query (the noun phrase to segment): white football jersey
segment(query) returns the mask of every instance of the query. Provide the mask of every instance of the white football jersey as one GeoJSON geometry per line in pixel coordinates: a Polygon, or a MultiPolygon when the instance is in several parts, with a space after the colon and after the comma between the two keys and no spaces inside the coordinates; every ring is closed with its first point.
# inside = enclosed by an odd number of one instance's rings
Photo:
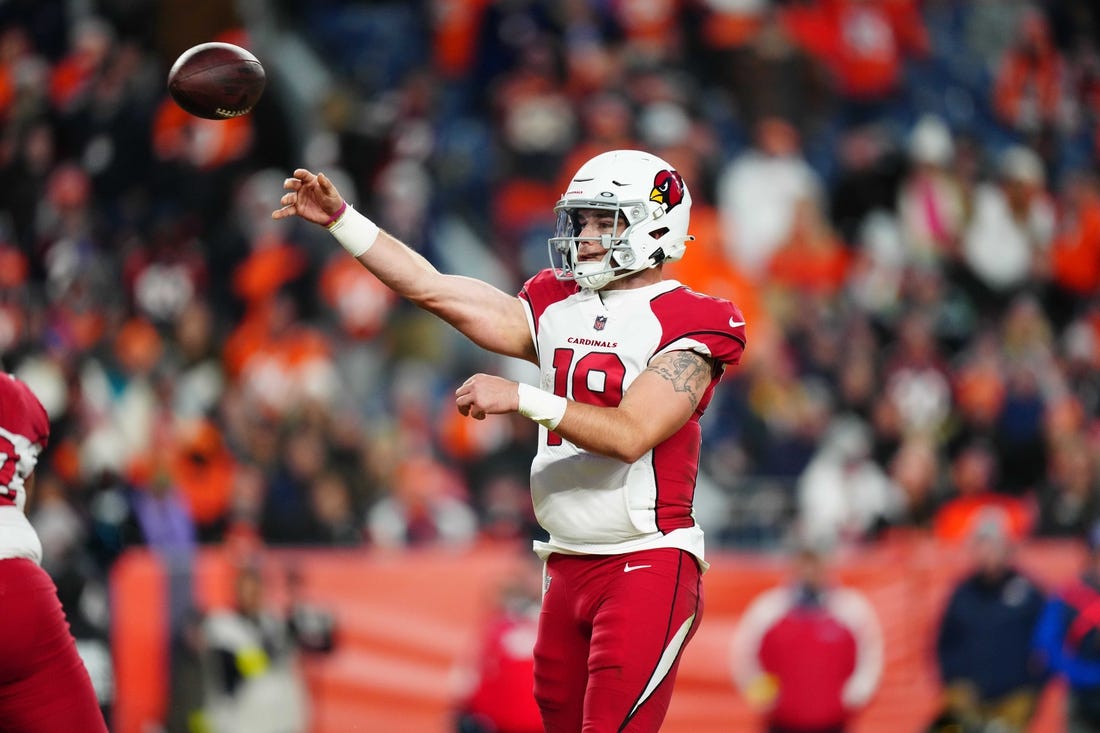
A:
{"type": "Polygon", "coordinates": [[[45,410],[37,398],[26,385],[9,374],[0,373],[0,559],[22,557],[41,563],[41,543],[23,512],[26,499],[25,482],[36,466],[39,453],[49,439],[49,421],[45,410]]]}
{"type": "Polygon", "coordinates": [[[546,428],[540,428],[538,451],[531,470],[531,489],[536,518],[551,537],[534,545],[542,558],[552,552],[575,554],[617,554],[658,547],[676,547],[692,553],[703,563],[703,535],[695,519],[692,505],[699,462],[701,431],[699,421],[725,366],[738,364],[745,345],[745,328],[741,312],[729,301],[699,294],[671,279],[637,289],[595,291],[579,288],[575,282],[558,280],[550,269],[531,277],[519,295],[525,306],[540,365],[541,388],[575,401],[602,406],[616,406],[635,378],[644,371],[655,356],[672,351],[689,350],[710,357],[719,365],[692,418],[682,428],[632,464],[579,449],[546,428]]]}

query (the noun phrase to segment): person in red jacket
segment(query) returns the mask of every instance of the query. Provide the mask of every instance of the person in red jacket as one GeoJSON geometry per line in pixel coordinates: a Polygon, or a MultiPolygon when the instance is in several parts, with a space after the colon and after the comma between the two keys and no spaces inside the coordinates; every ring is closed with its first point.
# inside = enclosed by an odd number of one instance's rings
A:
{"type": "Polygon", "coordinates": [[[456,733],[543,733],[542,719],[534,695],[534,646],[537,633],[541,596],[541,572],[524,562],[505,583],[495,607],[482,632],[480,648],[471,673],[470,687],[462,699],[456,721],[456,733]]]}
{"type": "Polygon", "coordinates": [[[734,677],[749,703],[760,709],[769,733],[844,733],[854,713],[868,702],[880,681],[883,661],[882,634],[877,618],[868,601],[857,591],[830,583],[823,550],[803,543],[795,559],[795,579],[790,583],[766,591],[753,600],[742,616],[735,633],[733,653],[734,677]]]}

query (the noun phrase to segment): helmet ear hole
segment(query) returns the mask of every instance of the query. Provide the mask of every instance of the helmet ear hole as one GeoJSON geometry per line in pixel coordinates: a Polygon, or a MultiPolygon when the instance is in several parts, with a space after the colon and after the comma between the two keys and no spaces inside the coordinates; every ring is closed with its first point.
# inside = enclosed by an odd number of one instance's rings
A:
{"type": "Polygon", "coordinates": [[[657,229],[650,232],[651,237],[656,240],[661,238],[667,234],[671,230],[665,226],[664,228],[657,229]]]}

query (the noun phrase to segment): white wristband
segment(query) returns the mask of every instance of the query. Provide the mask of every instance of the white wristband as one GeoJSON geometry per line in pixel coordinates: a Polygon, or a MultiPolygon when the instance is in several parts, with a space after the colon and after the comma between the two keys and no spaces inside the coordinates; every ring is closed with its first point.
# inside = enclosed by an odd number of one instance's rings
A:
{"type": "Polygon", "coordinates": [[[518,413],[544,426],[549,430],[553,430],[557,427],[564,415],[567,404],[567,399],[542,390],[528,384],[520,383],[518,387],[519,393],[519,402],[518,413]]]}
{"type": "Polygon", "coordinates": [[[380,232],[379,226],[349,205],[341,217],[328,227],[328,231],[333,235],[343,248],[356,258],[368,251],[375,242],[380,232]]]}

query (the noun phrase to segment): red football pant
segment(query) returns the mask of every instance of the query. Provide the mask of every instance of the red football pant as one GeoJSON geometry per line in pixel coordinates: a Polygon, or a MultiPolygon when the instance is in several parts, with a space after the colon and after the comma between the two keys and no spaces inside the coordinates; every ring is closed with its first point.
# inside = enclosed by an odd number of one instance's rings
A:
{"type": "Polygon", "coordinates": [[[577,556],[554,554],[547,559],[545,589],[535,650],[535,693],[546,733],[650,733],[658,731],[666,714],[681,653],[696,630],[703,612],[699,565],[691,554],[677,549],[663,548],[613,556],[577,556]]]}
{"type": "Polygon", "coordinates": [[[0,606],[3,610],[3,621],[0,625],[0,732],[9,733],[108,733],[88,673],[78,653],[54,585],[48,574],[32,561],[24,559],[0,559],[0,606]]]}

